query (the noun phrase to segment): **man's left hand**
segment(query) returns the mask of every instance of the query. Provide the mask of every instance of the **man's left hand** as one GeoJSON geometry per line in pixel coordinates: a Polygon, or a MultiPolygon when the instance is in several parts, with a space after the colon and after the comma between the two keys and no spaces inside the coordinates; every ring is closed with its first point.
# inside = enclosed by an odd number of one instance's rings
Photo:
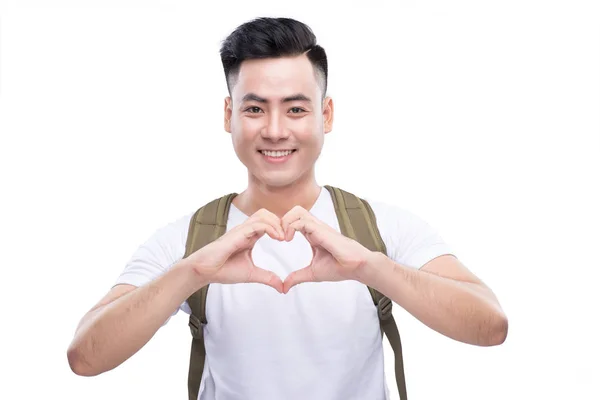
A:
{"type": "Polygon", "coordinates": [[[300,206],[296,206],[284,215],[281,221],[286,241],[291,241],[296,231],[302,233],[313,249],[313,258],[309,265],[288,275],[283,284],[283,293],[288,293],[293,286],[306,282],[320,282],[327,281],[331,282],[347,280],[357,280],[364,273],[364,269],[369,267],[369,262],[372,258],[374,253],[356,241],[343,235],[315,217],[308,211],[300,206]]]}

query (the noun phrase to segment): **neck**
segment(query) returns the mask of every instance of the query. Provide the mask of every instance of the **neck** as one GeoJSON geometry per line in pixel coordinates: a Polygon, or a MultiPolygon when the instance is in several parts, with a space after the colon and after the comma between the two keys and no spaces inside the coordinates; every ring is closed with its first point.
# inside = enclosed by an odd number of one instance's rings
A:
{"type": "Polygon", "coordinates": [[[321,188],[317,183],[313,174],[309,174],[308,178],[302,178],[286,186],[271,186],[259,181],[254,176],[249,175],[248,185],[247,189],[234,198],[233,204],[245,214],[250,216],[262,208],[266,209],[281,218],[290,210],[295,206],[301,206],[307,210],[311,209],[320,194],[321,188]]]}

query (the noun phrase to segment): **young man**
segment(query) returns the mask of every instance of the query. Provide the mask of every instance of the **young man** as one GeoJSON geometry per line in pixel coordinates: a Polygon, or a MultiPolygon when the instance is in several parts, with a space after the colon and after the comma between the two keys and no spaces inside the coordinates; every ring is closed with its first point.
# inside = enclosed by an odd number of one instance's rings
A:
{"type": "Polygon", "coordinates": [[[341,234],[331,195],[315,179],[315,164],[323,146],[324,135],[332,130],[334,110],[332,98],[327,97],[327,57],[308,26],[291,19],[260,18],[240,26],[223,43],[221,52],[229,93],[224,105],[224,129],[231,134],[234,150],[248,171],[248,187],[231,202],[225,235],[184,258],[189,222],[196,210],[159,230],[137,250],[110,292],[83,317],[67,354],[74,373],[90,376],[115,368],[141,348],[178,309],[191,313],[186,298],[210,283],[206,305],[207,325],[203,328],[206,357],[198,399],[386,399],[382,341],[376,308],[364,285],[376,289],[431,328],[451,338],[468,343],[485,346],[502,344],[507,334],[507,319],[491,290],[461,264],[435,230],[417,216],[401,208],[369,199],[387,254],[376,252],[341,234]]]}

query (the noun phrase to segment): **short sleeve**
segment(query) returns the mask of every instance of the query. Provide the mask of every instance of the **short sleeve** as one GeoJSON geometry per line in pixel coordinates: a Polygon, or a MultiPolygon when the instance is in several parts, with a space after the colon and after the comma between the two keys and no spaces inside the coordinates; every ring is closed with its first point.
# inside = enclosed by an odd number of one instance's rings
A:
{"type": "Polygon", "coordinates": [[[438,230],[421,217],[401,207],[377,201],[367,200],[371,206],[376,217],[379,230],[387,249],[387,256],[399,264],[419,269],[431,260],[439,256],[447,254],[455,255],[452,248],[441,236],[438,230]]]}
{"type": "MultiPolygon", "coordinates": [[[[135,250],[114,284],[128,284],[140,287],[152,281],[168,271],[171,267],[182,259],[184,255],[189,223],[193,213],[189,213],[161,227],[154,232],[135,250]]],[[[173,315],[177,313],[177,309],[173,315]]]]}

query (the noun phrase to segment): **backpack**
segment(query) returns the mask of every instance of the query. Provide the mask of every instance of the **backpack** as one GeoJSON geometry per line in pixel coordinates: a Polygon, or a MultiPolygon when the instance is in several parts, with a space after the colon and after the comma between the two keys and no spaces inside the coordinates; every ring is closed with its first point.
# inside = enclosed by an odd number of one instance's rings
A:
{"type": "MultiPolygon", "coordinates": [[[[331,194],[342,234],[357,241],[367,248],[372,251],[379,251],[386,254],[386,247],[380,235],[372,208],[366,201],[348,192],[325,184],[325,187],[331,194]]],[[[227,220],[231,203],[237,193],[230,193],[214,200],[199,208],[193,215],[190,222],[184,258],[223,235],[226,231],[227,220]]],[[[205,315],[207,294],[210,285],[206,285],[190,296],[187,301],[191,309],[189,323],[192,339],[188,379],[188,388],[189,400],[197,400],[205,359],[205,350],[203,336],[203,326],[208,323],[205,315]]],[[[395,376],[399,394],[401,400],[407,400],[401,342],[397,326],[392,314],[392,301],[372,288],[368,287],[379,317],[382,336],[386,335],[394,353],[395,359],[395,376]]]]}

